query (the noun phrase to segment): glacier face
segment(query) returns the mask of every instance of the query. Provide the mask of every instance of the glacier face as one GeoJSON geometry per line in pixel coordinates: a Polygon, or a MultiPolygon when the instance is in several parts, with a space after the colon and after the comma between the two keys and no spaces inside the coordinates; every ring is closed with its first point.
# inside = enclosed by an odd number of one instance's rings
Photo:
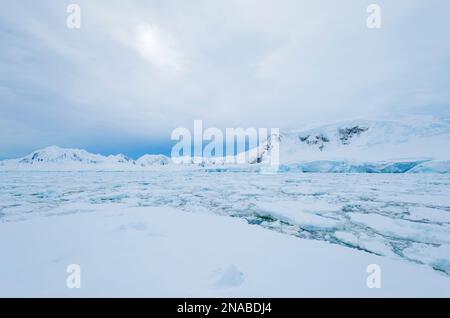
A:
{"type": "Polygon", "coordinates": [[[125,172],[0,172],[0,222],[18,222],[35,218],[93,212],[95,207],[103,206],[107,209],[142,207],[170,207],[194,213],[211,213],[243,219],[250,224],[307,240],[317,240],[417,264],[424,264],[446,275],[450,275],[450,179],[448,175],[428,174],[424,175],[406,174],[301,174],[288,172],[280,174],[270,175],[239,171],[233,172],[156,170],[158,171],[125,172]]]}

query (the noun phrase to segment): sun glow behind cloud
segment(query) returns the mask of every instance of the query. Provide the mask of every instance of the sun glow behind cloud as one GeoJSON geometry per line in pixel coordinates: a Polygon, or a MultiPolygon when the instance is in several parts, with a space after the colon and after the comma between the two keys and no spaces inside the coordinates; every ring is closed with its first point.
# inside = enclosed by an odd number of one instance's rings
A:
{"type": "Polygon", "coordinates": [[[183,60],[183,56],[180,50],[176,45],[176,41],[172,35],[166,34],[156,26],[148,24],[142,24],[137,27],[135,31],[135,48],[144,58],[154,65],[160,68],[173,70],[179,72],[184,69],[183,60]]]}

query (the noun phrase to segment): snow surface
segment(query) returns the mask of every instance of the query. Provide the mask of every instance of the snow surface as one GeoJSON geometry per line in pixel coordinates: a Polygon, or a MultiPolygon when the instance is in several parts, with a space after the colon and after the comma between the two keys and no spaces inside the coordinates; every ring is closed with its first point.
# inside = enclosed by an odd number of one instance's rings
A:
{"type": "Polygon", "coordinates": [[[197,213],[190,214],[170,208],[126,208],[115,205],[83,206],[91,213],[81,213],[33,219],[22,222],[9,222],[1,225],[0,237],[4,241],[15,242],[6,245],[1,249],[0,296],[13,296],[106,297],[110,296],[163,297],[219,297],[332,296],[357,296],[370,297],[393,296],[450,296],[450,279],[425,267],[361,252],[321,242],[302,240],[247,224],[243,220],[197,213]],[[379,264],[382,269],[382,289],[369,289],[366,285],[366,269],[369,264],[379,264]],[[67,289],[66,284],[66,267],[70,264],[81,265],[81,289],[67,289]]]}
{"type": "Polygon", "coordinates": [[[287,172],[282,174],[268,175],[247,172],[159,171],[129,172],[0,172],[0,239],[3,243],[0,252],[0,296],[156,296],[201,296],[271,297],[280,296],[358,296],[362,297],[401,296],[450,297],[450,179],[448,175],[430,174],[300,174],[287,172]],[[67,289],[66,284],[68,264],[80,264],[82,272],[82,289],[67,289]],[[382,289],[369,289],[366,285],[368,264],[379,264],[382,271],[382,289]]]}

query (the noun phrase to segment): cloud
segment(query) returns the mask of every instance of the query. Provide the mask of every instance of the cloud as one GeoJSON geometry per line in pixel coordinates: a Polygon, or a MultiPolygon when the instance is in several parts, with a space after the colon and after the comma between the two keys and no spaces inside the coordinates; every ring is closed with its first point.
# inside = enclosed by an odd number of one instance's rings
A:
{"type": "Polygon", "coordinates": [[[182,60],[182,55],[181,53],[174,43],[174,39],[165,34],[155,26],[144,24],[137,27],[136,43],[137,49],[142,56],[146,58],[151,62],[161,67],[170,67],[177,71],[181,71],[183,69],[182,60]]]}
{"type": "Polygon", "coordinates": [[[14,156],[50,144],[114,152],[142,148],[142,152],[158,152],[151,146],[167,143],[172,129],[181,126],[191,127],[194,119],[203,119],[207,126],[228,127],[243,126],[297,128],[314,121],[327,121],[339,118],[383,114],[394,111],[409,112],[427,110],[439,115],[449,102],[450,46],[445,33],[450,24],[446,16],[450,5],[437,0],[425,2],[416,0],[380,1],[383,22],[381,30],[370,30],[366,28],[367,7],[372,1],[351,0],[347,1],[322,0],[314,1],[283,0],[181,1],[136,1],[78,0],[81,10],[82,26],[80,30],[66,28],[66,3],[42,0],[38,6],[31,0],[3,3],[0,13],[0,118],[3,141],[0,145],[0,157],[14,156]]]}
{"type": "Polygon", "coordinates": [[[186,65],[185,57],[176,40],[173,35],[163,31],[160,27],[144,22],[133,27],[131,31],[123,32],[123,30],[119,30],[118,34],[124,44],[135,50],[142,57],[162,72],[181,72],[185,69],[186,65]]]}

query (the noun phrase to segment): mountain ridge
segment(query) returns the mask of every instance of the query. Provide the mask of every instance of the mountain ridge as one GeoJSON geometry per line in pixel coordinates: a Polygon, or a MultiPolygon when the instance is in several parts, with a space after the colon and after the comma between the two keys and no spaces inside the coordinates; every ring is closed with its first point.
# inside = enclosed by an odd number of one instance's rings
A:
{"type": "MultiPolygon", "coordinates": [[[[256,148],[232,157],[244,165],[253,166],[266,163],[271,160],[271,154],[274,149],[279,150],[280,167],[282,171],[321,172],[438,172],[443,173],[450,172],[450,120],[428,117],[400,120],[354,119],[303,130],[282,131],[279,135],[272,135],[256,148]]],[[[52,169],[75,170],[79,169],[120,170],[135,170],[175,165],[169,157],[159,154],[146,154],[135,160],[122,154],[105,156],[88,152],[82,149],[63,148],[56,146],[51,146],[33,152],[23,158],[0,161],[0,170],[39,170],[52,169]]],[[[192,160],[190,164],[184,164],[183,167],[192,166],[228,166],[226,158],[208,157],[198,161],[192,160]]]]}

